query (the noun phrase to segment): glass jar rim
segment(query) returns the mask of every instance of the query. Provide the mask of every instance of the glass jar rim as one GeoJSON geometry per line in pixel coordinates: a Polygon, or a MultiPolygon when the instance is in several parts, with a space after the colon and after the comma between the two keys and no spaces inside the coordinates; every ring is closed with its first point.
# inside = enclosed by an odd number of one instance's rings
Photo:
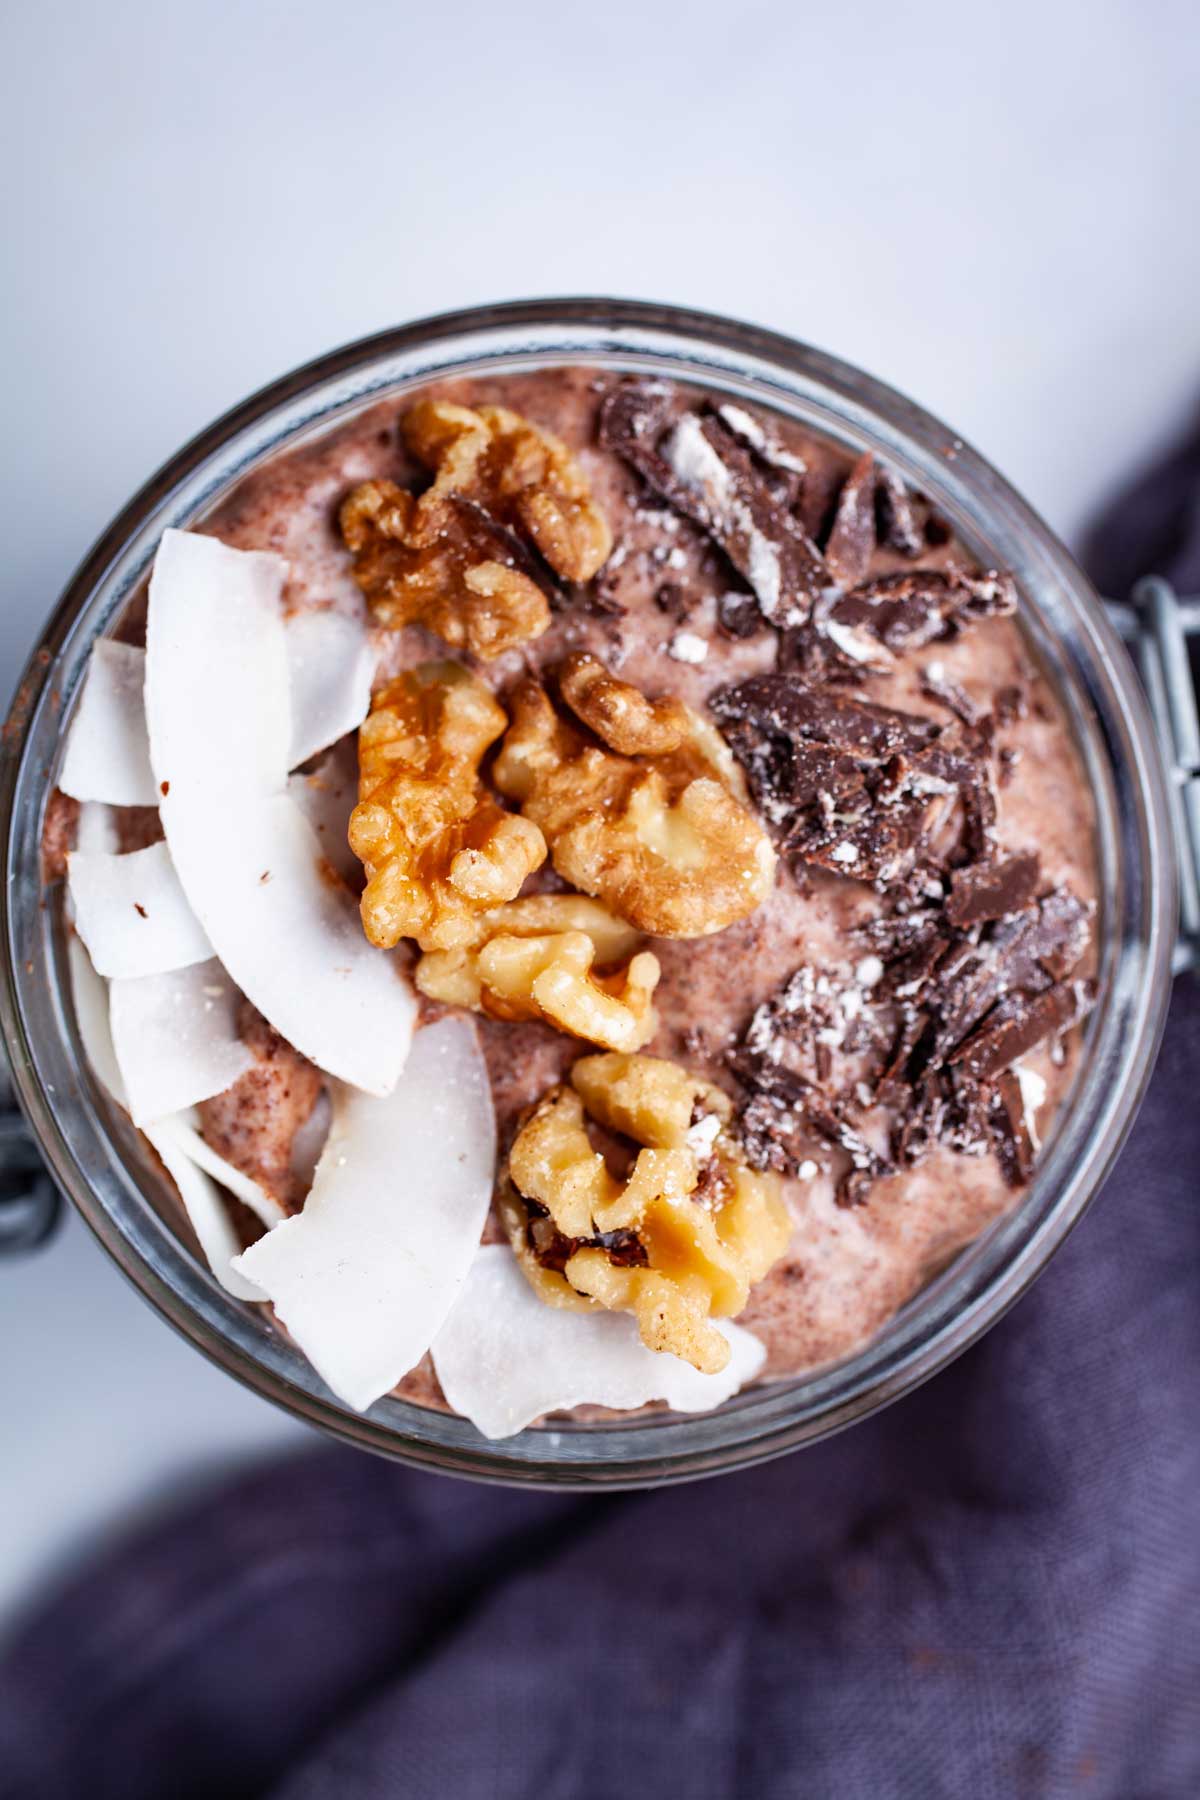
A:
{"type": "Polygon", "coordinates": [[[171,458],[109,525],[68,585],[18,686],[0,750],[0,817],[6,842],[0,1018],[20,1098],[57,1180],[109,1252],[148,1300],[205,1354],[269,1399],[342,1439],[421,1466],[493,1481],[596,1488],[653,1485],[747,1465],[825,1436],[908,1392],[966,1348],[1019,1297],[1081,1216],[1126,1137],[1152,1068],[1168,1002],[1176,888],[1165,779],[1148,711],[1132,668],[1101,604],[1064,548],[998,473],[937,419],[853,366],[777,333],[718,316],[654,303],[588,298],[514,302],[437,315],[341,347],[270,384],[214,423],[171,458]],[[364,1415],[340,1405],[281,1333],[222,1291],[155,1207],[152,1177],[137,1168],[136,1133],[113,1116],[84,1065],[63,977],[61,908],[42,908],[37,874],[42,818],[62,729],[94,639],[112,624],[143,579],[163,528],[196,522],[249,468],[376,401],[437,377],[571,363],[654,372],[728,392],[789,415],[855,448],[874,447],[932,499],[971,548],[977,542],[1017,575],[1024,622],[1067,699],[1097,797],[1102,894],[1101,996],[1078,1075],[1032,1184],[1017,1206],[966,1249],[859,1352],[821,1370],[750,1389],[710,1415],[651,1414],[613,1423],[535,1427],[500,1443],[486,1443],[465,1420],[387,1397],[364,1415]]]}

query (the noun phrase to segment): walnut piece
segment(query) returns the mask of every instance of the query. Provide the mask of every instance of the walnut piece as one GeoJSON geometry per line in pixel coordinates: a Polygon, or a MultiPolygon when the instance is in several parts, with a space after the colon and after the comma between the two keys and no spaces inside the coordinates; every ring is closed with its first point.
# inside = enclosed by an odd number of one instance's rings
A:
{"type": "Polygon", "coordinates": [[[572,711],[612,749],[623,755],[663,755],[680,748],[691,734],[692,713],[675,695],[651,700],[632,685],[613,675],[596,657],[577,651],[564,660],[559,672],[560,692],[572,711]]]}
{"type": "Polygon", "coordinates": [[[520,1264],[541,1298],[550,1304],[631,1312],[647,1347],[677,1354],[704,1372],[716,1372],[728,1362],[729,1347],[712,1318],[735,1316],[746,1305],[752,1285],[762,1278],[786,1248],[791,1226],[777,1177],[751,1171],[730,1128],[731,1102],[724,1092],[669,1061],[639,1055],[607,1054],[582,1058],[571,1071],[571,1086],[554,1087],[533,1109],[513,1142],[501,1195],[501,1212],[520,1264]],[[619,1179],[588,1137],[587,1118],[641,1145],[628,1178],[619,1179]]]}
{"type": "Polygon", "coordinates": [[[556,710],[543,686],[531,676],[518,685],[511,698],[512,722],[493,770],[495,783],[545,834],[556,871],[575,887],[594,895],[640,930],[665,937],[689,938],[710,935],[752,912],[771,890],[776,856],[768,838],[743,801],[744,790],[731,754],[717,730],[676,701],[669,721],[635,690],[609,676],[601,702],[596,701],[598,683],[589,666],[580,677],[578,660],[567,671],[568,686],[601,739],[629,741],[627,730],[673,734],[676,724],[688,730],[675,747],[656,755],[632,756],[593,744],[556,710]],[[614,693],[621,701],[615,728],[611,720],[614,693]]]}
{"type": "Polygon", "coordinates": [[[597,573],[611,552],[612,538],[606,518],[594,502],[586,477],[563,441],[509,409],[492,405],[473,410],[430,398],[416,403],[406,414],[402,429],[408,449],[435,473],[434,492],[462,494],[479,502],[497,519],[526,533],[554,572],[570,582],[585,582],[597,573]]]}
{"type": "Polygon", "coordinates": [[[366,869],[367,884],[360,903],[364,929],[371,943],[390,949],[403,937],[414,937],[424,950],[448,949],[474,940],[477,917],[516,895],[528,874],[544,862],[547,846],[536,824],[503,810],[480,782],[478,770],[483,754],[505,729],[505,713],[490,691],[458,664],[433,661],[403,674],[380,691],[359,733],[359,802],[351,816],[348,842],[366,869]]]}
{"type": "Polygon", "coordinates": [[[486,661],[544,633],[551,617],[546,597],[532,576],[512,565],[512,546],[506,545],[500,532],[478,509],[441,503],[442,527],[434,533],[421,519],[421,501],[390,480],[368,481],[352,491],[341,507],[339,521],[344,540],[355,557],[353,573],[377,622],[393,629],[420,622],[455,649],[465,649],[486,661]]]}
{"type": "Polygon", "coordinates": [[[661,974],[657,957],[637,949],[638,936],[599,904],[580,895],[544,894],[520,898],[478,917],[473,944],[425,954],[414,971],[417,987],[431,998],[509,1020],[540,1019],[569,1034],[611,1050],[637,1050],[649,1040],[657,1026],[651,999],[661,974]]]}
{"type": "Polygon", "coordinates": [[[575,459],[561,441],[507,408],[487,407],[476,410],[429,398],[412,405],[401,424],[407,448],[433,472],[433,482],[419,498],[387,480],[368,481],[352,491],[340,508],[342,536],[355,558],[354,573],[380,623],[395,628],[418,621],[458,648],[488,659],[542,634],[549,624],[549,607],[522,540],[529,540],[556,574],[574,583],[591,579],[611,550],[611,532],[575,459]]]}

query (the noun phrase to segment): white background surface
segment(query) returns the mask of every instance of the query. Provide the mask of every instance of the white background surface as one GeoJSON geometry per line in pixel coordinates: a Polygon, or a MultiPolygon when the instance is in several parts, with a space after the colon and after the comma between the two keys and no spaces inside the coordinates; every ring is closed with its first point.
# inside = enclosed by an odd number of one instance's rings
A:
{"type": "MultiPolygon", "coordinates": [[[[0,55],[0,129],[6,134],[2,359],[6,453],[0,491],[0,684],[9,691],[41,620],[85,547],[127,496],[178,444],[251,389],[333,344],[431,310],[532,293],[607,292],[680,301],[760,320],[842,354],[912,393],[986,453],[1069,538],[1122,475],[1178,425],[1200,389],[1200,104],[1200,21],[1190,0],[827,5],[575,5],[245,4],[8,3],[0,55]]],[[[0,1611],[94,1539],[185,1482],[306,1435],[204,1362],[133,1296],[74,1219],[42,1257],[0,1271],[0,1611]]]]}

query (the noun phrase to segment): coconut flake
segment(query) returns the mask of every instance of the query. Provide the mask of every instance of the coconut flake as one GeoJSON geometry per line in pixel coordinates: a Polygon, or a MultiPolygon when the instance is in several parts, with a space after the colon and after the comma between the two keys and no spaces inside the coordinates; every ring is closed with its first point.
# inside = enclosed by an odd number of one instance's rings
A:
{"type": "Polygon", "coordinates": [[[70,987],[76,1022],[86,1058],[101,1085],[117,1104],[127,1110],[127,1100],[112,1041],[107,983],[97,972],[79,938],[73,934],[68,941],[67,952],[70,987]]]}
{"type": "Polygon", "coordinates": [[[158,842],[140,850],[121,855],[79,850],[68,854],[68,884],[76,927],[99,974],[117,978],[146,976],[182,968],[212,958],[213,947],[187,901],[166,843],[158,842]]]}
{"type": "Polygon", "coordinates": [[[112,1036],[133,1122],[139,1126],[182,1110],[229,1088],[251,1065],[254,1058],[237,1031],[238,993],[217,961],[211,960],[184,969],[111,983],[110,1008],[112,1036]]]}
{"type": "Polygon", "coordinates": [[[290,686],[291,730],[288,766],[293,769],[358,728],[369,711],[376,654],[362,619],[324,607],[292,614],[287,618],[285,632],[290,686]]]}
{"type": "Polygon", "coordinates": [[[488,1439],[510,1436],[546,1414],[590,1403],[627,1410],[661,1399],[678,1412],[699,1412],[719,1406],[761,1370],[765,1347],[746,1329],[721,1321],[718,1326],[731,1345],[730,1363],[717,1375],[703,1375],[674,1355],[651,1351],[642,1344],[630,1315],[601,1311],[578,1312],[545,1305],[526,1281],[510,1249],[497,1245],[480,1247],[459,1301],[434,1340],[433,1363],[448,1402],[488,1439]]]}
{"type": "Polygon", "coordinates": [[[685,663],[696,665],[703,663],[708,655],[708,642],[696,632],[680,631],[673,636],[668,645],[668,654],[672,659],[685,663]]]}
{"type": "Polygon", "coordinates": [[[99,640],[93,648],[81,698],[70,729],[57,785],[63,792],[79,800],[131,806],[157,805],[159,796],[149,758],[143,698],[146,654],[139,648],[109,640],[99,640]]]}
{"type": "MultiPolygon", "coordinates": [[[[186,1152],[184,1121],[166,1118],[141,1130],[157,1153],[176,1186],[186,1214],[210,1269],[223,1287],[238,1299],[263,1300],[263,1294],[231,1264],[241,1247],[216,1184],[186,1152]]],[[[79,939],[73,936],[68,943],[68,966],[75,1014],[85,1054],[102,1086],[117,1104],[127,1110],[127,1099],[112,1040],[107,985],[95,969],[79,939]]]]}
{"type": "Polygon", "coordinates": [[[352,887],[362,879],[362,865],[349,847],[348,834],[350,815],[358,799],[358,760],[354,739],[348,738],[333,748],[310,773],[290,775],[287,790],[314,830],[330,867],[352,887]]]}
{"type": "Polygon", "coordinates": [[[278,1201],[248,1175],[217,1153],[203,1137],[198,1127],[199,1117],[194,1109],[186,1109],[156,1121],[152,1128],[154,1134],[169,1136],[181,1154],[211,1177],[253,1211],[269,1231],[287,1215],[278,1201]]]}
{"type": "Polygon", "coordinates": [[[472,1023],[449,1018],[418,1032],[402,1079],[392,1095],[378,1100],[342,1087],[334,1094],[332,1126],[302,1213],[285,1221],[240,1256],[234,1266],[268,1293],[284,1325],[332,1390],[349,1405],[361,1411],[390,1389],[425,1353],[463,1286],[480,1238],[493,1190],[495,1128],[488,1071],[472,1023]]]}
{"type": "Polygon", "coordinates": [[[188,1218],[210,1269],[221,1286],[237,1299],[262,1301],[265,1297],[236,1266],[234,1260],[242,1247],[216,1183],[181,1149],[177,1134],[168,1121],[142,1127],[143,1134],[156,1151],[176,1186],[188,1218]]]}
{"type": "Polygon", "coordinates": [[[300,1189],[306,1194],[312,1187],[316,1168],[328,1137],[332,1118],[332,1107],[328,1092],[323,1088],[306,1120],[301,1123],[293,1137],[289,1154],[289,1171],[300,1189]]]}
{"type": "Polygon", "coordinates": [[[413,994],[393,961],[365,940],[353,895],[329,876],[329,865],[317,835],[286,789],[291,728],[286,641],[280,602],[285,565],[272,555],[236,551],[208,537],[168,530],[161,541],[150,586],[146,697],[152,765],[163,792],[161,820],[183,888],[229,976],[279,1033],[320,1068],[370,1093],[385,1094],[395,1085],[410,1043],[416,1010],[413,994]]]}
{"type": "Polygon", "coordinates": [[[75,833],[75,847],[77,851],[115,854],[119,852],[120,841],[116,818],[112,807],[102,802],[86,801],[80,804],[75,833]]]}

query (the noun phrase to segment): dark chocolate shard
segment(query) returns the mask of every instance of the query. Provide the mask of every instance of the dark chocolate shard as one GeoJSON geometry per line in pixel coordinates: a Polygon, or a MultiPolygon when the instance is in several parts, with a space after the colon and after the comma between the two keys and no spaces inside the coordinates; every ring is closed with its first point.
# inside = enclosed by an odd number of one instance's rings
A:
{"type": "Polygon", "coordinates": [[[993,716],[997,725],[1001,727],[1023,720],[1028,716],[1030,708],[1028,689],[1022,684],[1012,684],[1004,687],[996,693],[993,704],[993,716]]]}
{"type": "Polygon", "coordinates": [[[898,475],[885,464],[878,468],[877,505],[877,527],[879,542],[907,557],[917,557],[926,547],[925,536],[917,517],[911,494],[898,475]]]}
{"type": "Polygon", "coordinates": [[[942,664],[936,661],[928,664],[921,670],[920,681],[922,693],[951,712],[967,727],[977,727],[985,716],[984,710],[974,702],[963,687],[947,675],[942,664]]]}
{"type": "Polygon", "coordinates": [[[951,1060],[975,1081],[985,1081],[1002,1073],[1047,1038],[1059,1036],[1084,1018],[1095,1002],[1094,985],[1085,981],[1060,982],[1037,995],[1017,994],[1001,1000],[981,1026],[956,1050],[951,1060]]]}
{"type": "Polygon", "coordinates": [[[1035,909],[996,924],[991,941],[1004,964],[1007,986],[1038,989],[1063,978],[1074,968],[1086,949],[1091,935],[1092,909],[1066,887],[1058,887],[1040,899],[1035,909]]]}
{"type": "Polygon", "coordinates": [[[960,927],[997,920],[1024,910],[1034,900],[1040,877],[1040,858],[1036,852],[1027,852],[1002,859],[981,861],[955,871],[951,878],[951,890],[946,903],[946,914],[953,924],[960,927]]]}
{"type": "Polygon", "coordinates": [[[794,510],[810,540],[819,546],[824,543],[830,530],[842,481],[841,471],[829,461],[821,460],[806,472],[794,510]]]}
{"type": "Polygon", "coordinates": [[[713,409],[733,436],[761,462],[771,474],[775,491],[788,507],[792,506],[809,471],[805,460],[788,450],[771,424],[735,403],[723,403],[713,409]]]}
{"type": "Polygon", "coordinates": [[[875,497],[876,491],[876,468],[873,456],[868,452],[859,458],[846,477],[839,496],[832,526],[824,548],[825,562],[839,585],[844,589],[856,588],[865,579],[876,547],[875,497]]]}
{"type": "Polygon", "coordinates": [[[1016,589],[1011,577],[994,571],[974,574],[959,570],[920,569],[887,575],[857,585],[833,606],[829,619],[845,628],[872,634],[890,651],[901,654],[950,635],[975,619],[1006,616],[1016,611],[1016,589]]]}
{"type": "Polygon", "coordinates": [[[958,744],[945,739],[933,720],[871,703],[781,672],[756,677],[712,696],[709,705],[746,772],[757,804],[787,857],[889,887],[908,877],[920,861],[938,862],[940,851],[934,841],[957,802],[961,843],[972,859],[986,852],[996,814],[986,757],[965,736],[958,744]]]}
{"type": "Polygon", "coordinates": [[[834,585],[818,549],[755,461],[755,457],[720,415],[687,412],[672,420],[671,391],[662,384],[633,380],[614,389],[602,404],[599,427],[600,445],[619,454],[654,491],[711,538],[752,590],[765,620],[783,629],[807,620],[814,600],[834,585]]]}
{"type": "Polygon", "coordinates": [[[730,590],[722,593],[717,602],[718,624],[723,633],[737,640],[745,639],[753,636],[764,628],[764,621],[755,596],[751,593],[730,590]]]}
{"type": "Polygon", "coordinates": [[[736,1061],[736,1071],[748,1094],[739,1112],[739,1129],[746,1155],[753,1167],[795,1174],[804,1141],[817,1136],[849,1156],[849,1167],[839,1182],[837,1198],[840,1205],[855,1205],[865,1199],[869,1186],[891,1167],[846,1117],[840,1104],[796,1072],[761,1058],[743,1056],[736,1061]]]}
{"type": "Polygon", "coordinates": [[[940,736],[940,728],[929,718],[870,703],[852,696],[828,693],[810,686],[792,676],[770,672],[718,691],[709,701],[710,708],[724,727],[747,726],[763,734],[806,739],[877,760],[902,752],[916,753],[940,736]]]}
{"type": "Polygon", "coordinates": [[[1032,1172],[1036,1153],[1019,1081],[1011,1071],[1003,1071],[985,1092],[985,1105],[988,1128],[1001,1172],[1007,1185],[1016,1188],[1024,1185],[1032,1172]]]}
{"type": "Polygon", "coordinates": [[[662,583],[656,591],[654,598],[656,607],[665,614],[677,622],[682,622],[690,615],[695,603],[694,599],[681,584],[673,581],[662,583]]]}

